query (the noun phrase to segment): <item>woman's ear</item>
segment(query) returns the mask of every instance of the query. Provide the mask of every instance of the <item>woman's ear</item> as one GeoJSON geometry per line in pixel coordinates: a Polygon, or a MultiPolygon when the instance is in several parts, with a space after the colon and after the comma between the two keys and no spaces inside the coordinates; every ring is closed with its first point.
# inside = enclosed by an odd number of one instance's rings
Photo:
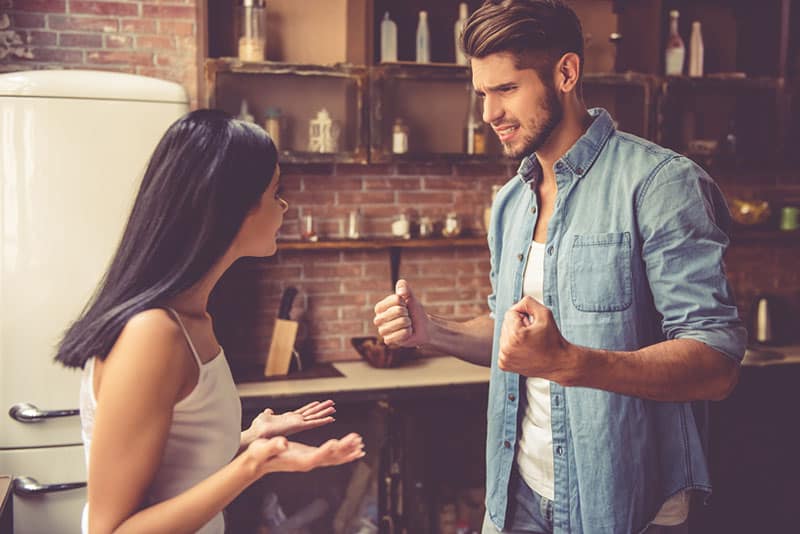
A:
{"type": "Polygon", "coordinates": [[[557,67],[557,81],[556,86],[560,91],[565,92],[573,91],[576,87],[579,79],[581,66],[581,60],[579,56],[572,51],[563,55],[559,61],[557,67]]]}

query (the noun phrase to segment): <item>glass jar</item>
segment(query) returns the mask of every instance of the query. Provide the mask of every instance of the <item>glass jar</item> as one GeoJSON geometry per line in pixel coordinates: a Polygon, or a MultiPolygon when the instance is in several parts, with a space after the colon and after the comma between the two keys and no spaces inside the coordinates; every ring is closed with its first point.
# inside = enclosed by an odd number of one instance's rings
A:
{"type": "Polygon", "coordinates": [[[238,9],[238,26],[239,30],[238,49],[238,56],[241,61],[265,61],[266,57],[266,11],[265,0],[243,0],[238,9]]]}

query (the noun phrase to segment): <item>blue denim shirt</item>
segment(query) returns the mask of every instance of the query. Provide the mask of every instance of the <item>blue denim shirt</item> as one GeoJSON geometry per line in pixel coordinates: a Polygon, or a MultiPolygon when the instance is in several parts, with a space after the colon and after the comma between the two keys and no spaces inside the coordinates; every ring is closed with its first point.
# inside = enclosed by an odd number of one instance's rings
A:
{"type": "MultiPolygon", "coordinates": [[[[711,178],[691,160],[638,137],[616,131],[606,110],[593,109],[594,123],[554,166],[558,191],[554,212],[548,224],[544,270],[543,303],[551,310],[563,336],[574,345],[628,352],[666,340],[679,338],[699,340],[740,363],[747,339],[724,272],[723,254],[729,242],[725,232],[730,220],[725,200],[711,178]]],[[[552,430],[555,475],[554,532],[630,534],[644,529],[668,497],[687,488],[710,492],[711,486],[699,430],[690,403],[659,402],[588,388],[551,385],[552,430]]],[[[487,508],[491,521],[501,528],[506,520],[509,481],[518,437],[519,400],[526,394],[519,375],[499,370],[497,358],[502,319],[507,309],[522,297],[524,271],[538,213],[536,195],[533,186],[542,174],[537,158],[524,158],[517,174],[499,191],[493,206],[489,235],[492,293],[487,300],[495,321],[487,433],[487,508]]]]}

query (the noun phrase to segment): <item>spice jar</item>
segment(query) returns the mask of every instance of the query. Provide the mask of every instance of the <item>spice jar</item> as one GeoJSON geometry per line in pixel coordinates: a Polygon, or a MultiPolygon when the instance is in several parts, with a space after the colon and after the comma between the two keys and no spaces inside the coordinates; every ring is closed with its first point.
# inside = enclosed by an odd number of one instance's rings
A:
{"type": "Polygon", "coordinates": [[[442,230],[442,235],[449,238],[458,237],[461,232],[461,224],[457,214],[454,212],[450,212],[446,216],[442,230]]]}
{"type": "Polygon", "coordinates": [[[393,127],[392,144],[392,152],[396,154],[403,154],[408,152],[408,127],[401,118],[397,118],[394,123],[393,127]]]}
{"type": "Polygon", "coordinates": [[[264,61],[266,57],[266,11],[265,0],[243,0],[238,9],[239,30],[238,51],[238,56],[241,61],[264,61]]]}

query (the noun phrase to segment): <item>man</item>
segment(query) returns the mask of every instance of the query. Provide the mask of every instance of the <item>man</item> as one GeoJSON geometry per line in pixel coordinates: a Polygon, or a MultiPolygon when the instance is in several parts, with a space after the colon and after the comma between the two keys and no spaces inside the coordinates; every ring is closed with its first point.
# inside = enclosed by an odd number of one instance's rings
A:
{"type": "Polygon", "coordinates": [[[746,339],[725,275],[722,259],[728,240],[723,230],[729,221],[725,200],[709,176],[690,160],[645,140],[615,130],[611,117],[602,109],[587,110],[582,100],[583,37],[577,15],[559,0],[488,0],[468,19],[460,44],[471,59],[473,87],[483,101],[483,119],[492,126],[509,156],[523,159],[516,176],[506,183],[495,199],[488,239],[491,255],[489,314],[461,323],[427,314],[405,280],[375,307],[375,323],[387,343],[406,346],[427,345],[492,368],[488,408],[486,515],[483,532],[653,533],[686,531],[690,491],[711,492],[708,471],[690,401],[725,398],[735,385],[746,339]]]}

